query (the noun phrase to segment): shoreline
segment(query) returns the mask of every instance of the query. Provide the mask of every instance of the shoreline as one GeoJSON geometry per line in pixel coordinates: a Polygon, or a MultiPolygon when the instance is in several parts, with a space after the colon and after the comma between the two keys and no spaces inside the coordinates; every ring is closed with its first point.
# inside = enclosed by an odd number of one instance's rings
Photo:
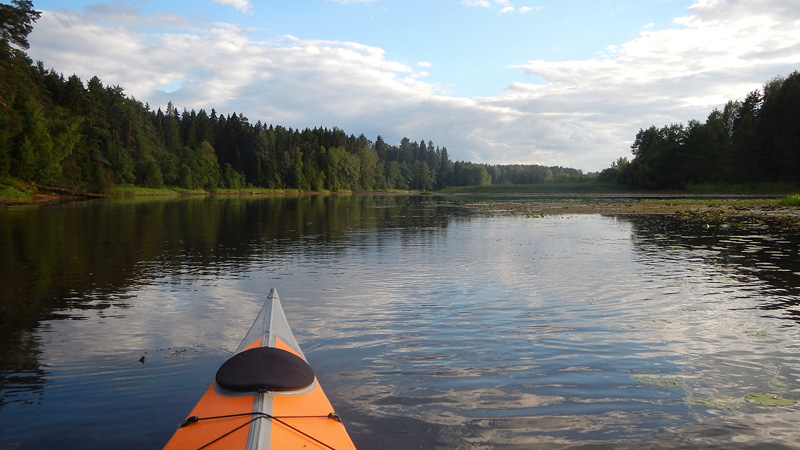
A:
{"type": "MultiPolygon", "coordinates": [[[[749,219],[768,219],[781,222],[796,223],[800,229],[800,206],[779,206],[775,198],[739,198],[722,195],[698,197],[675,195],[668,198],[634,198],[621,195],[617,197],[613,195],[598,197],[587,194],[585,198],[578,194],[571,193],[547,199],[529,199],[523,198],[498,200],[490,197],[472,196],[469,200],[461,198],[458,194],[435,193],[424,194],[452,200],[454,204],[472,211],[492,215],[510,215],[537,216],[571,214],[636,215],[676,215],[685,220],[713,223],[738,222],[749,219]]],[[[40,189],[27,200],[0,199],[0,207],[29,206],[109,199],[160,197],[159,195],[119,195],[82,193],[60,189],[40,189]]],[[[176,193],[176,196],[206,195],[215,196],[263,196],[286,195],[286,192],[262,192],[176,193]]],[[[292,192],[299,195],[339,194],[362,195],[371,193],[349,191],[345,193],[292,192]]],[[[376,192],[381,195],[408,195],[412,193],[376,192]]]]}
{"type": "Polygon", "coordinates": [[[728,215],[755,215],[800,216],[800,207],[780,206],[772,199],[725,199],[717,197],[697,199],[691,198],[679,198],[667,200],[644,199],[640,200],[630,199],[586,200],[574,198],[548,201],[534,200],[506,200],[496,201],[490,200],[473,202],[469,207],[480,208],[488,212],[535,215],[540,214],[688,214],[715,211],[728,215]]]}
{"type": "Polygon", "coordinates": [[[712,198],[676,198],[667,200],[639,199],[561,199],[549,201],[531,200],[475,201],[464,205],[468,209],[490,215],[513,215],[531,217],[542,217],[552,215],[571,215],[590,214],[613,215],[670,215],[687,222],[705,225],[737,225],[767,223],[786,229],[800,230],[800,207],[778,205],[775,199],[729,199],[716,197],[712,198]]]}

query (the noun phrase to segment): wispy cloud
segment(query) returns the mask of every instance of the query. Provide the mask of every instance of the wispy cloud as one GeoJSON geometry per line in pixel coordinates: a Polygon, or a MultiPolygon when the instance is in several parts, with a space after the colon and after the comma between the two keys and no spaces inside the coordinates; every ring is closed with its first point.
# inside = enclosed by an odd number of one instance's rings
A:
{"type": "Polygon", "coordinates": [[[243,13],[248,14],[252,14],[253,7],[249,0],[212,0],[213,2],[224,5],[230,6],[243,13]]]}
{"type": "Polygon", "coordinates": [[[518,13],[522,14],[526,14],[534,10],[534,7],[525,6],[517,8],[512,4],[510,0],[462,0],[463,5],[471,7],[480,7],[490,9],[497,9],[502,14],[518,13]]]}
{"type": "Polygon", "coordinates": [[[493,5],[487,0],[462,0],[462,4],[472,7],[480,7],[489,8],[493,5]]]}

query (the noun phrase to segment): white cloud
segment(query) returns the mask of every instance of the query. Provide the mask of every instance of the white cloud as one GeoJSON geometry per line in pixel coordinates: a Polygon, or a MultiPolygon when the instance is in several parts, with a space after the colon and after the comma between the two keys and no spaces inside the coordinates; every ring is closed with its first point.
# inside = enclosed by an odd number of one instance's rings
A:
{"type": "MultiPolygon", "coordinates": [[[[201,108],[243,112],[257,120],[296,126],[341,126],[357,117],[420,102],[434,95],[437,87],[419,81],[427,72],[416,73],[407,65],[386,59],[382,49],[356,43],[318,40],[305,40],[292,36],[285,36],[271,42],[251,41],[245,30],[228,24],[219,24],[207,29],[176,28],[160,33],[146,34],[141,28],[107,26],[105,18],[86,13],[62,10],[44,13],[31,37],[33,56],[67,74],[77,73],[85,81],[97,74],[106,85],[121,84],[127,93],[155,105],[164,105],[171,99],[178,107],[201,108]],[[158,90],[179,83],[181,88],[169,93],[158,90]]],[[[138,22],[147,21],[147,17],[140,17],[138,22]]]]}
{"type": "Polygon", "coordinates": [[[213,2],[224,5],[230,6],[243,13],[248,14],[252,14],[253,7],[249,0],[212,0],[213,2]]]}
{"type": "Polygon", "coordinates": [[[484,101],[529,113],[534,124],[549,126],[547,147],[554,149],[572,147],[576,149],[572,156],[582,160],[578,139],[599,155],[613,153],[591,142],[596,138],[610,145],[617,141],[616,151],[625,149],[639,127],[686,121],[693,118],[703,120],[713,107],[722,107],[727,100],[741,97],[775,75],[786,74],[795,69],[800,56],[800,12],[779,20],[779,14],[789,14],[784,6],[770,8],[781,2],[763,1],[757,5],[736,1],[702,1],[691,9],[702,14],[678,20],[677,27],[660,31],[644,32],[637,38],[618,46],[608,46],[613,57],[570,61],[530,61],[524,65],[525,73],[546,80],[545,84],[518,83],[510,87],[504,96],[484,101]],[[558,114],[558,124],[545,125],[544,114],[558,114]],[[730,10],[738,10],[738,14],[731,15],[730,10]]]}
{"type": "MultiPolygon", "coordinates": [[[[106,85],[122,85],[128,94],[157,107],[171,100],[180,108],[215,108],[219,113],[241,112],[254,120],[294,127],[334,126],[373,138],[380,134],[389,142],[398,142],[401,137],[430,140],[447,147],[454,159],[496,163],[537,163],[600,170],[620,156],[629,156],[629,146],[638,128],[704,118],[713,108],[745,95],[776,75],[788,75],[800,60],[800,11],[785,7],[779,0],[698,0],[669,30],[647,30],[626,43],[606,43],[605,56],[567,61],[532,60],[519,65],[520,78],[497,96],[476,98],[451,98],[436,84],[425,82],[430,62],[422,61],[411,66],[388,58],[383,49],[358,43],[307,39],[287,35],[268,42],[250,39],[247,30],[230,24],[192,25],[182,18],[168,15],[146,16],[136,10],[107,6],[78,11],[45,12],[30,37],[31,57],[68,75],[76,73],[85,81],[97,74],[106,85]]],[[[483,2],[470,0],[463,3],[481,7],[483,2]]]]}
{"type": "MultiPolygon", "coordinates": [[[[499,13],[504,14],[508,14],[516,12],[522,14],[526,14],[534,10],[534,8],[528,6],[517,8],[512,4],[510,0],[462,0],[462,5],[473,7],[493,8],[493,6],[499,9],[499,13]]],[[[536,8],[540,9],[541,7],[536,8]]]]}

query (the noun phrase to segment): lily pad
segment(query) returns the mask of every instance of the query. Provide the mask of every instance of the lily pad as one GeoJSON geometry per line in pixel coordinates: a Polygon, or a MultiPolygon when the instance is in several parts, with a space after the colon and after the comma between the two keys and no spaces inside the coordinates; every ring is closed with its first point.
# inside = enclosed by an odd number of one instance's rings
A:
{"type": "Polygon", "coordinates": [[[674,377],[655,375],[634,375],[629,378],[635,381],[648,384],[660,386],[670,387],[674,387],[683,386],[683,380],[678,377],[674,377]]]}
{"type": "Polygon", "coordinates": [[[780,394],[764,392],[765,393],[756,393],[748,394],[744,399],[749,403],[765,406],[790,406],[795,404],[796,400],[791,398],[783,397],[780,394]]]}

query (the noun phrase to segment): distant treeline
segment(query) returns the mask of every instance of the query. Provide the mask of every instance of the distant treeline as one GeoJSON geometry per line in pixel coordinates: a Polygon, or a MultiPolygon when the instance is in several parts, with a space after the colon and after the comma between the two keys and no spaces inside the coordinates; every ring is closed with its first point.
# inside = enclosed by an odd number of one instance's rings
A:
{"type": "Polygon", "coordinates": [[[447,149],[422,140],[417,142],[405,138],[397,145],[389,145],[379,135],[374,142],[363,136],[348,135],[338,128],[295,129],[249,121],[243,114],[218,115],[215,110],[181,111],[170,103],[164,112],[126,96],[120,86],[104,86],[98,77],[91,78],[86,85],[75,74],[67,78],[39,63],[34,65],[24,52],[28,47],[27,36],[39,15],[30,1],[14,0],[12,5],[0,5],[0,135],[0,178],[9,177],[80,190],[94,191],[121,184],[130,184],[148,187],[176,186],[191,189],[207,189],[255,187],[310,190],[380,190],[403,189],[427,190],[453,186],[487,185],[494,183],[530,183],[583,179],[580,170],[532,165],[500,166],[450,161],[447,149]]]}
{"type": "Polygon", "coordinates": [[[750,92],[743,101],[729,101],[722,111],[714,109],[704,123],[692,119],[687,125],[673,124],[658,128],[654,126],[639,131],[632,146],[633,160],[621,158],[600,173],[599,179],[603,181],[615,181],[628,187],[646,189],[682,189],[688,184],[733,184],[779,182],[794,184],[800,183],[800,74],[796,71],[786,77],[778,77],[765,84],[763,89],[750,92]]]}

